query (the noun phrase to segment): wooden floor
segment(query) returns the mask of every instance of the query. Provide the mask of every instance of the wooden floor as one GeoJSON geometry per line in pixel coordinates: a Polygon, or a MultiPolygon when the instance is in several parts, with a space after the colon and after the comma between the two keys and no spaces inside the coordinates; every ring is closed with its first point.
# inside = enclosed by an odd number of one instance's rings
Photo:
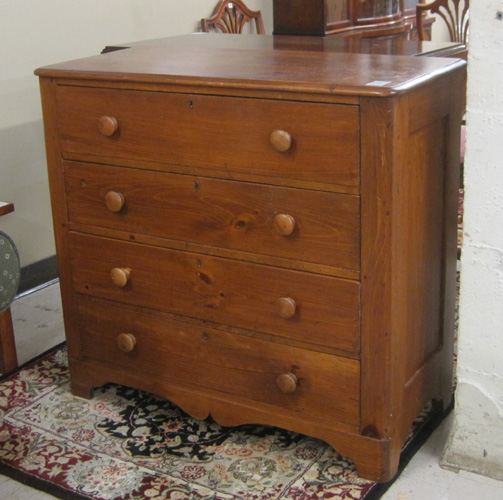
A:
{"type": "MultiPolygon", "coordinates": [[[[463,471],[455,472],[442,469],[438,466],[451,423],[448,417],[414,457],[408,466],[384,496],[382,500],[466,500],[481,499],[490,500],[503,498],[503,482],[463,471]]],[[[59,344],[64,338],[58,283],[18,299],[13,303],[12,310],[19,361],[22,363],[45,351],[52,346],[59,344]]],[[[33,489],[0,475],[0,500],[49,500],[55,497],[33,489]]]]}

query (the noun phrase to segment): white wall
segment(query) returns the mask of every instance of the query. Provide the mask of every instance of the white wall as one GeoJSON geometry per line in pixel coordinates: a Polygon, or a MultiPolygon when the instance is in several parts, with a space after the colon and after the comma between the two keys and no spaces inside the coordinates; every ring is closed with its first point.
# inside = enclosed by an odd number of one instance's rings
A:
{"type": "MultiPolygon", "coordinates": [[[[22,267],[55,254],[47,178],[38,82],[33,73],[34,69],[41,66],[96,54],[106,45],[187,33],[198,31],[200,18],[210,16],[218,0],[0,0],[0,59],[2,63],[0,74],[0,200],[14,202],[16,211],[0,219],[0,228],[13,238],[19,248],[22,267]]],[[[246,0],[250,8],[263,10],[267,32],[272,33],[272,0],[246,0]]]]}
{"type": "Polygon", "coordinates": [[[497,11],[503,11],[503,2],[499,0],[471,2],[468,78],[467,141],[466,145],[464,242],[462,252],[458,383],[454,424],[444,458],[445,463],[503,479],[503,96],[502,92],[503,72],[503,22],[497,19],[497,11]]]}

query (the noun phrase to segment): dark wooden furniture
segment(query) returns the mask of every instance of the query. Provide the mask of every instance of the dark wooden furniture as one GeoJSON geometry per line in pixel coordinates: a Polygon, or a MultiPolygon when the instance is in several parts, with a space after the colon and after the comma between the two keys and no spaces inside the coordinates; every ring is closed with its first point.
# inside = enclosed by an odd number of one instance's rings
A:
{"type": "MultiPolygon", "coordinates": [[[[274,34],[302,35],[368,37],[397,36],[401,38],[418,39],[416,27],[416,5],[419,0],[357,0],[273,0],[274,24],[274,34]]],[[[422,21],[423,30],[431,40],[431,26],[435,20],[432,16],[422,21]]]]}
{"type": "Polygon", "coordinates": [[[253,11],[246,6],[242,0],[220,0],[212,17],[201,19],[201,28],[202,32],[208,32],[215,30],[228,34],[241,34],[245,26],[250,22],[255,21],[256,34],[265,34],[264,26],[261,11],[253,11]]]}
{"type": "Polygon", "coordinates": [[[201,38],[199,44],[176,47],[142,46],[39,69],[57,250],[73,393],[89,398],[92,388],[111,381],[161,394],[198,418],[212,417],[225,426],[261,422],[321,438],[355,461],[360,475],[385,482],[396,474],[400,451],[416,415],[432,398],[449,405],[452,395],[452,338],[454,329],[460,105],[465,88],[465,62],[456,59],[404,57],[297,50],[212,48],[201,38]]]}
{"type": "Polygon", "coordinates": [[[0,216],[1,216],[5,215],[14,211],[14,207],[13,203],[0,201],[0,216]]]}
{"type": "Polygon", "coordinates": [[[432,14],[438,15],[445,23],[447,27],[451,41],[466,44],[469,26],[469,0],[435,0],[427,3],[419,3],[416,8],[416,20],[418,36],[420,40],[427,40],[431,37],[424,28],[424,24],[425,16],[432,14]]]}
{"type": "MultiPolygon", "coordinates": [[[[0,301],[0,373],[6,373],[17,368],[18,365],[12,318],[10,307],[2,307],[1,300],[0,301]]],[[[0,217],[14,211],[14,204],[12,203],[0,201],[0,217]]],[[[2,235],[4,233],[0,233],[0,240],[3,240],[2,235]]]]}
{"type": "Polygon", "coordinates": [[[336,34],[353,35],[363,32],[368,36],[409,32],[412,26],[404,21],[404,7],[402,1],[390,0],[273,0],[274,34],[305,35],[331,35],[336,34]]]}

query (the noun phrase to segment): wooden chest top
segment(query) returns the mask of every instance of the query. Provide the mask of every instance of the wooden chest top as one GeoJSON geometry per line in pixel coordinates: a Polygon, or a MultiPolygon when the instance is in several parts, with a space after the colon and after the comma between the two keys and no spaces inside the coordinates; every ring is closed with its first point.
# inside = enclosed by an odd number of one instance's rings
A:
{"type": "Polygon", "coordinates": [[[168,46],[141,46],[45,67],[36,71],[37,76],[68,78],[77,78],[81,80],[96,79],[120,82],[154,83],[161,84],[194,85],[217,88],[239,88],[301,92],[309,92],[332,95],[356,95],[385,96],[405,91],[449,71],[454,67],[465,65],[464,61],[455,59],[343,53],[333,53],[299,50],[276,50],[269,48],[255,48],[251,50],[240,48],[206,47],[203,42],[196,47],[188,43],[181,44],[174,49],[168,46]]]}

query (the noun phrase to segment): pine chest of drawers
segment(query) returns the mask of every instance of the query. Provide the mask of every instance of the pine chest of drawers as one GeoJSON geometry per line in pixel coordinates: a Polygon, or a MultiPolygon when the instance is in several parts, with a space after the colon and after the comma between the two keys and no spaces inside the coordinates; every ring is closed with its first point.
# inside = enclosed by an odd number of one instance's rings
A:
{"type": "Polygon", "coordinates": [[[464,63],[456,60],[289,51],[204,48],[139,47],[39,69],[54,220],[73,393],[89,398],[92,388],[111,381],[151,391],[169,399],[197,418],[210,415],[224,425],[255,423],[275,425],[323,439],[354,460],[361,475],[382,482],[395,475],[400,451],[415,416],[432,398],[450,404],[455,290],[456,230],[459,135],[465,76],[464,63]]]}

